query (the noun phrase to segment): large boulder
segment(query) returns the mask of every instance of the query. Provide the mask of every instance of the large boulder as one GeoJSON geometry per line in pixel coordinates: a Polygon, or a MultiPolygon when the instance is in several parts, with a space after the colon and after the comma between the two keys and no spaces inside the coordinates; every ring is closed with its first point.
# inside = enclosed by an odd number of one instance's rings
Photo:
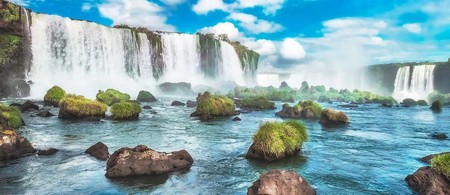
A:
{"type": "Polygon", "coordinates": [[[144,90],[143,90],[141,91],[140,91],[136,100],[139,102],[154,102],[158,100],[149,92],[144,90]]]}
{"type": "Polygon", "coordinates": [[[442,103],[438,100],[436,101],[434,101],[431,106],[430,109],[435,112],[439,112],[442,111],[442,103]]]}
{"type": "Polygon", "coordinates": [[[288,171],[274,170],[260,176],[258,180],[254,182],[252,186],[248,188],[247,195],[314,195],[317,193],[306,180],[295,171],[288,171]]]}
{"type": "Polygon", "coordinates": [[[128,94],[124,93],[121,92],[114,89],[108,89],[105,91],[101,91],[100,89],[96,96],[96,100],[100,102],[102,102],[109,106],[122,101],[128,101],[130,100],[130,96],[128,94]]]}
{"type": "Polygon", "coordinates": [[[45,110],[40,110],[37,112],[37,116],[44,117],[50,117],[55,115],[53,114],[48,110],[43,109],[45,110]]]}
{"type": "Polygon", "coordinates": [[[139,118],[139,114],[140,114],[142,110],[139,104],[131,102],[118,102],[120,103],[116,103],[111,107],[112,119],[115,120],[136,120],[139,118]]]}
{"type": "Polygon", "coordinates": [[[237,115],[235,111],[235,105],[233,101],[233,100],[221,95],[213,95],[208,92],[203,93],[205,94],[199,94],[197,98],[197,107],[195,112],[190,115],[193,117],[198,117],[203,121],[209,120],[215,117],[223,117],[237,115]]]}
{"type": "Polygon", "coordinates": [[[308,119],[317,119],[319,118],[322,111],[322,107],[318,104],[312,101],[302,101],[304,102],[300,102],[292,107],[287,104],[284,104],[281,111],[277,112],[275,115],[282,118],[288,118],[297,119],[301,118],[308,119]]]}
{"type": "Polygon", "coordinates": [[[197,106],[197,102],[190,100],[189,99],[186,103],[186,106],[190,108],[192,107],[196,107],[197,106]]]}
{"type": "Polygon", "coordinates": [[[94,157],[99,160],[106,161],[109,157],[110,156],[109,153],[108,148],[105,144],[101,142],[97,142],[97,143],[87,149],[85,152],[86,153],[94,157]]]}
{"type": "Polygon", "coordinates": [[[54,86],[50,89],[49,89],[44,97],[44,105],[49,106],[59,107],[59,102],[63,99],[66,94],[66,93],[61,87],[57,86],[54,86]]]}
{"type": "Polygon", "coordinates": [[[332,109],[324,109],[322,112],[321,117],[319,122],[323,125],[328,126],[343,125],[348,124],[349,121],[347,116],[344,112],[338,111],[336,111],[332,109]]]}
{"type": "Polygon", "coordinates": [[[253,143],[247,151],[246,158],[269,161],[274,161],[286,157],[296,155],[301,149],[302,144],[308,139],[307,131],[304,125],[297,121],[288,121],[284,122],[267,122],[260,125],[259,129],[253,137],[253,143]]]}
{"type": "Polygon", "coordinates": [[[190,83],[181,82],[177,83],[173,83],[167,82],[159,85],[159,88],[162,92],[170,94],[181,94],[185,95],[189,94],[193,94],[192,87],[190,83]]]}
{"type": "Polygon", "coordinates": [[[64,119],[74,119],[97,118],[105,118],[105,113],[107,109],[107,105],[103,103],[98,101],[90,100],[82,96],[72,95],[70,94],[65,96],[65,98],[61,100],[59,105],[60,109],[58,117],[64,119]]]}
{"type": "Polygon", "coordinates": [[[0,161],[5,161],[15,159],[20,157],[29,155],[33,154],[36,150],[32,147],[31,143],[25,138],[16,133],[14,130],[9,129],[5,130],[0,129],[0,161]]]}
{"type": "Polygon", "coordinates": [[[35,103],[31,101],[27,100],[29,101],[27,101],[18,107],[19,108],[21,112],[30,111],[39,110],[39,106],[35,103]]]}
{"type": "Polygon", "coordinates": [[[432,168],[428,166],[426,167],[422,167],[418,169],[415,173],[406,177],[405,180],[411,189],[421,195],[441,194],[443,195],[450,194],[450,183],[448,179],[445,175],[439,173],[432,168]]]}
{"type": "Polygon", "coordinates": [[[116,178],[133,176],[156,175],[181,170],[188,169],[193,165],[193,160],[191,156],[187,151],[183,150],[170,153],[158,152],[143,145],[139,145],[134,148],[122,148],[113,153],[107,162],[107,168],[106,177],[111,178],[116,178]]]}
{"type": "Polygon", "coordinates": [[[185,106],[186,104],[182,102],[178,101],[173,101],[171,104],[171,106],[185,106]]]}

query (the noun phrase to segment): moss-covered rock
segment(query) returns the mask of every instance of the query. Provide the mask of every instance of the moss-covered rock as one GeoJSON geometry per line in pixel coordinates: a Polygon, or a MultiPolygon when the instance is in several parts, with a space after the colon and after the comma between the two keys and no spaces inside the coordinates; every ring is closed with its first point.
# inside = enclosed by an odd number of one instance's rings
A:
{"type": "Polygon", "coordinates": [[[402,105],[407,107],[412,106],[416,106],[417,104],[417,103],[414,99],[408,98],[407,98],[402,101],[402,105]]]}
{"type": "Polygon", "coordinates": [[[88,99],[83,96],[79,96],[70,94],[68,94],[60,101],[60,105],[59,118],[70,119],[83,119],[91,117],[100,118],[105,118],[105,113],[107,109],[107,105],[101,102],[93,100],[88,99]]]}
{"type": "Polygon", "coordinates": [[[215,117],[220,117],[231,116],[236,115],[235,108],[236,108],[234,103],[233,100],[221,95],[213,95],[208,92],[203,93],[205,94],[200,94],[197,98],[197,105],[196,112],[195,112],[190,116],[196,116],[200,117],[201,120],[207,120],[211,119],[215,117]]]}
{"type": "Polygon", "coordinates": [[[276,113],[276,116],[278,116],[282,118],[300,118],[313,119],[317,119],[319,118],[322,111],[322,107],[318,104],[313,101],[308,100],[310,101],[302,101],[292,107],[291,108],[288,104],[284,104],[282,110],[276,113]]]}
{"type": "Polygon", "coordinates": [[[111,111],[113,120],[136,120],[139,118],[139,114],[140,114],[142,110],[139,104],[131,102],[120,102],[115,104],[111,107],[111,111]]]}
{"type": "Polygon", "coordinates": [[[426,106],[429,104],[424,100],[418,100],[417,103],[417,105],[422,106],[426,106]]]}
{"type": "Polygon", "coordinates": [[[300,150],[302,145],[308,138],[307,130],[303,124],[297,121],[288,121],[284,122],[267,122],[260,125],[259,129],[253,137],[253,143],[249,149],[246,156],[247,158],[258,159],[262,160],[271,161],[279,159],[297,154],[300,150]]]}
{"type": "Polygon", "coordinates": [[[443,153],[441,154],[435,155],[431,160],[431,167],[437,172],[447,176],[448,177],[450,177],[450,153],[443,153]]]}
{"type": "Polygon", "coordinates": [[[128,94],[112,89],[108,89],[105,91],[99,91],[96,96],[97,101],[103,102],[109,106],[122,101],[126,101],[130,100],[130,96],[128,94]]]}
{"type": "Polygon", "coordinates": [[[347,124],[349,121],[348,117],[347,116],[344,112],[338,111],[336,111],[332,109],[327,108],[322,111],[320,121],[321,124],[326,126],[343,125],[347,124]]]}
{"type": "Polygon", "coordinates": [[[261,96],[257,97],[248,97],[243,99],[241,103],[241,107],[245,109],[258,110],[269,110],[274,109],[276,108],[274,103],[270,101],[265,97],[261,96]]]}
{"type": "Polygon", "coordinates": [[[54,86],[50,89],[49,89],[44,97],[44,103],[45,105],[58,106],[60,101],[65,97],[66,93],[61,87],[57,86],[54,86]]]}
{"type": "Polygon", "coordinates": [[[21,116],[21,112],[17,107],[4,105],[5,104],[0,104],[0,125],[6,128],[16,129],[22,127],[24,124],[23,120],[21,116]]]}
{"type": "Polygon", "coordinates": [[[143,90],[139,92],[137,99],[138,102],[154,102],[158,100],[149,92],[144,90],[143,90]]]}
{"type": "Polygon", "coordinates": [[[437,100],[438,101],[434,101],[431,106],[430,109],[436,112],[440,112],[442,109],[442,105],[441,101],[437,100]]]}

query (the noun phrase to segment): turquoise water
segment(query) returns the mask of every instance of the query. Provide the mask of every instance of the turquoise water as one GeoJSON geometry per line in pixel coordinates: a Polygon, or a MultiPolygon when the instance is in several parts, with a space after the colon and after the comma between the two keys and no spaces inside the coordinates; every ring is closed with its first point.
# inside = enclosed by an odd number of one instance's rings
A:
{"type": "MultiPolygon", "coordinates": [[[[428,154],[449,151],[450,145],[449,140],[439,141],[431,138],[432,132],[443,132],[449,134],[450,114],[446,107],[441,114],[434,114],[426,107],[402,108],[383,108],[376,105],[363,105],[358,108],[340,108],[335,105],[323,104],[324,107],[332,107],[347,112],[351,122],[347,127],[328,129],[321,126],[315,121],[304,121],[309,131],[309,140],[303,147],[303,151],[300,156],[273,163],[264,163],[247,160],[244,156],[251,143],[251,138],[262,121],[282,120],[274,116],[277,110],[272,111],[245,113],[240,115],[241,122],[232,122],[230,118],[220,119],[209,122],[201,122],[188,117],[195,109],[169,106],[172,100],[188,100],[184,98],[166,97],[159,102],[147,104],[152,106],[153,110],[143,110],[139,121],[125,122],[106,121],[100,122],[79,122],[60,120],[56,117],[46,118],[24,116],[27,126],[18,131],[37,148],[55,147],[61,150],[56,155],[45,157],[32,156],[19,159],[6,167],[0,169],[0,193],[5,194],[126,194],[130,193],[149,194],[245,194],[249,186],[263,173],[272,169],[294,169],[306,178],[319,194],[413,194],[404,181],[405,177],[425,165],[417,159],[428,154]],[[105,177],[106,163],[84,154],[85,149],[99,141],[103,142],[110,147],[110,154],[122,147],[133,147],[139,144],[144,144],[155,150],[168,152],[185,149],[195,158],[191,170],[153,177],[144,177],[132,179],[110,180],[105,177]],[[150,114],[155,110],[158,114],[150,114]]],[[[52,107],[52,113],[57,114],[58,110],[52,107]]],[[[276,104],[281,108],[281,103],[276,104]]]]}

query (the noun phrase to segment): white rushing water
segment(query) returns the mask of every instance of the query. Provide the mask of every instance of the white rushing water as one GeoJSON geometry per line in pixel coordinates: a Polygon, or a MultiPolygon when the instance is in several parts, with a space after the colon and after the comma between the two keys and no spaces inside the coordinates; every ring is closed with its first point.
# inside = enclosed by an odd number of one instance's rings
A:
{"type": "Polygon", "coordinates": [[[427,100],[430,93],[434,91],[434,71],[435,65],[422,65],[418,66],[414,66],[411,74],[410,66],[401,67],[398,71],[396,77],[395,82],[395,86],[393,96],[396,99],[400,101],[407,98],[411,98],[415,100],[427,100]]]}
{"type": "Polygon", "coordinates": [[[222,55],[217,58],[212,66],[216,66],[219,71],[216,78],[208,80],[202,72],[199,39],[198,35],[174,33],[161,33],[162,51],[162,64],[155,65],[152,56],[158,48],[153,49],[147,34],[134,32],[128,29],[111,28],[86,21],[78,21],[51,15],[31,13],[32,23],[31,29],[32,43],[31,48],[33,56],[31,70],[26,77],[34,83],[31,87],[31,98],[42,98],[48,89],[55,85],[61,86],[69,93],[79,94],[94,98],[98,90],[104,90],[108,88],[114,88],[127,93],[133,96],[143,89],[155,91],[157,84],[164,82],[188,82],[194,85],[211,85],[218,81],[232,81],[241,85],[245,85],[243,72],[239,58],[232,46],[222,41],[221,46],[217,48],[222,55]],[[163,75],[157,82],[153,76],[154,66],[164,67],[163,75]]]}

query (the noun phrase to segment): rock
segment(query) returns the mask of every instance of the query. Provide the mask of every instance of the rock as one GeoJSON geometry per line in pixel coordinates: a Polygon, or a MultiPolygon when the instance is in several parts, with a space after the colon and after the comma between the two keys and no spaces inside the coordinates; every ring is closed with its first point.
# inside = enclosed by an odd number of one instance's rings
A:
{"type": "Polygon", "coordinates": [[[36,150],[32,147],[31,143],[25,138],[16,133],[14,130],[2,130],[0,134],[0,161],[4,161],[16,159],[20,157],[29,155],[33,154],[36,150]]]}
{"type": "Polygon", "coordinates": [[[282,118],[300,119],[301,118],[312,120],[313,119],[318,119],[320,116],[322,109],[320,105],[312,101],[302,101],[304,102],[300,102],[292,107],[287,104],[283,104],[282,108],[283,109],[275,114],[275,115],[282,118]]]}
{"type": "Polygon", "coordinates": [[[152,111],[149,113],[156,115],[158,113],[156,111],[152,111]]]}
{"type": "Polygon", "coordinates": [[[110,156],[109,153],[108,148],[105,144],[101,142],[97,142],[97,143],[90,147],[84,152],[88,154],[89,154],[99,160],[106,161],[109,157],[110,156]]]}
{"type": "Polygon", "coordinates": [[[91,117],[87,117],[82,120],[84,121],[93,122],[97,122],[101,121],[101,118],[100,117],[90,116],[91,117]]]}
{"type": "Polygon", "coordinates": [[[444,153],[435,154],[431,154],[421,158],[420,160],[425,163],[430,164],[431,162],[431,160],[434,156],[444,154],[450,153],[450,152],[442,152],[444,153]]]}
{"type": "Polygon", "coordinates": [[[247,195],[316,195],[316,192],[306,180],[295,171],[288,171],[274,170],[260,176],[258,180],[254,182],[252,186],[248,188],[247,195]]]}
{"type": "Polygon", "coordinates": [[[178,83],[173,83],[167,82],[159,85],[159,88],[162,92],[172,94],[181,94],[185,95],[190,94],[194,94],[194,92],[192,90],[191,84],[189,83],[182,82],[178,83]]]}
{"type": "Polygon", "coordinates": [[[338,106],[341,106],[339,107],[348,108],[356,108],[360,107],[356,104],[343,104],[338,106]]]}
{"type": "Polygon", "coordinates": [[[37,154],[40,156],[48,156],[56,154],[59,150],[54,148],[50,148],[47,150],[39,150],[37,154]]]}
{"type": "Polygon", "coordinates": [[[304,110],[303,110],[301,114],[303,118],[312,119],[315,117],[314,111],[313,113],[310,109],[306,109],[304,110]]]}
{"type": "Polygon", "coordinates": [[[391,108],[394,106],[392,104],[384,103],[380,106],[384,107],[391,108]]]}
{"type": "Polygon", "coordinates": [[[152,109],[152,107],[150,106],[143,106],[143,109],[152,109]]]}
{"type": "Polygon", "coordinates": [[[429,195],[434,194],[450,194],[450,182],[445,176],[434,171],[431,167],[427,166],[428,167],[422,167],[418,169],[415,173],[406,177],[405,180],[411,189],[418,193],[420,195],[425,194],[429,195]]]}
{"type": "Polygon", "coordinates": [[[197,102],[189,100],[188,100],[186,104],[188,108],[189,107],[196,107],[197,106],[197,102]]]}
{"type": "Polygon", "coordinates": [[[39,112],[38,110],[37,116],[44,117],[48,117],[55,116],[55,115],[51,113],[47,110],[40,110],[39,112]]]}
{"type": "Polygon", "coordinates": [[[19,110],[21,110],[21,112],[30,111],[39,110],[39,106],[36,104],[28,100],[19,107],[19,110]]]}
{"type": "Polygon", "coordinates": [[[186,104],[179,101],[173,101],[171,104],[171,106],[185,106],[186,104]]]}
{"type": "Polygon", "coordinates": [[[62,119],[83,119],[91,117],[100,118],[105,118],[105,113],[107,109],[107,105],[103,103],[85,98],[84,96],[71,95],[67,95],[60,101],[60,108],[59,112],[58,117],[62,119]]]}
{"type": "Polygon", "coordinates": [[[53,86],[53,87],[49,89],[44,97],[44,105],[47,106],[59,107],[59,102],[63,99],[66,94],[66,92],[61,87],[57,86],[53,86]]]}
{"type": "Polygon", "coordinates": [[[137,99],[138,102],[154,102],[158,100],[149,92],[143,90],[139,92],[137,99]]]}
{"type": "Polygon", "coordinates": [[[207,121],[212,119],[216,117],[223,117],[234,116],[238,114],[235,110],[235,105],[233,101],[233,100],[221,95],[213,95],[209,92],[207,91],[202,94],[198,94],[197,101],[198,105],[195,112],[190,115],[198,117],[201,121],[207,121]]]}
{"type": "Polygon", "coordinates": [[[438,100],[436,101],[434,101],[431,106],[430,109],[435,112],[441,112],[442,110],[442,103],[438,100]]]}
{"type": "Polygon", "coordinates": [[[440,140],[444,140],[448,138],[446,134],[444,133],[434,133],[433,135],[432,133],[432,138],[434,138],[440,140]]]}
{"type": "Polygon", "coordinates": [[[231,120],[234,121],[240,121],[242,120],[238,117],[235,117],[231,120]]]}
{"type": "Polygon", "coordinates": [[[188,169],[193,165],[193,160],[190,154],[186,150],[176,151],[171,153],[157,152],[143,145],[139,145],[134,148],[122,148],[113,153],[107,162],[107,168],[106,177],[111,178],[115,178],[133,176],[156,175],[181,170],[188,169]]]}
{"type": "Polygon", "coordinates": [[[137,120],[139,119],[139,115],[142,111],[141,107],[139,104],[132,102],[118,102],[113,105],[110,110],[112,114],[111,117],[114,120],[137,120]]]}
{"type": "Polygon", "coordinates": [[[321,117],[319,123],[321,123],[323,125],[327,126],[344,125],[348,123],[348,119],[347,115],[343,112],[339,111],[336,111],[332,109],[324,109],[322,112],[321,117]]]}

